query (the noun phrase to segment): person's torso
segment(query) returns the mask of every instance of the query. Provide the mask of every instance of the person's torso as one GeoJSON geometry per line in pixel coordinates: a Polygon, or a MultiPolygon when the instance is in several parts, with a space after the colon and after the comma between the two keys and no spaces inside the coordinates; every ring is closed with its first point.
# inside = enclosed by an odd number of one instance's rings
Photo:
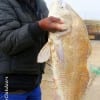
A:
{"type": "MultiPolygon", "coordinates": [[[[9,91],[13,91],[21,89],[30,90],[31,90],[36,87],[36,86],[40,84],[41,78],[41,73],[42,73],[44,68],[44,64],[37,64],[36,61],[36,57],[40,49],[44,44],[47,40],[47,36],[41,35],[39,39],[35,41],[38,41],[38,43],[37,43],[33,46],[13,56],[10,56],[2,52],[0,52],[0,91],[4,90],[5,82],[5,78],[8,77],[9,91]],[[38,81],[37,83],[35,82],[38,81]],[[7,74],[9,75],[6,75],[7,74]]],[[[20,4],[16,1],[18,0],[8,0],[17,16],[17,20],[20,21],[21,25],[25,25],[25,24],[34,22],[38,20],[32,9],[31,9],[27,6],[24,4],[20,4]]]]}
{"type": "MultiPolygon", "coordinates": [[[[41,74],[39,73],[43,72],[44,66],[44,64],[38,64],[36,61],[37,55],[42,47],[45,43],[47,40],[47,36],[46,34],[44,35],[41,33],[43,35],[39,36],[38,40],[35,40],[38,42],[34,43],[36,44],[30,47],[31,48],[26,49],[19,53],[13,56],[8,56],[10,55],[5,54],[2,52],[0,52],[0,73],[22,73],[37,74],[41,74]]],[[[17,19],[21,24],[22,26],[28,23],[32,23],[33,21],[33,23],[38,20],[39,20],[38,17],[39,16],[35,16],[37,15],[35,14],[39,12],[35,11],[36,9],[35,10],[31,7],[30,7],[26,4],[25,3],[17,2],[17,0],[8,0],[15,13],[17,17],[17,19]]]]}

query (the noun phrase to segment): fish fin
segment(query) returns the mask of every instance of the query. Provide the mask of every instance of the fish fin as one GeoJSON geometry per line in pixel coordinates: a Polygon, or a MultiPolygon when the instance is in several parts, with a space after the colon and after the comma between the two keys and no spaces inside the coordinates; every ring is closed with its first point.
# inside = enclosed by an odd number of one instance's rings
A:
{"type": "Polygon", "coordinates": [[[61,39],[56,47],[55,45],[56,52],[60,62],[63,63],[64,63],[64,53],[63,46],[61,41],[61,39]]]}
{"type": "Polygon", "coordinates": [[[42,63],[48,61],[50,57],[50,46],[47,42],[43,47],[39,53],[37,58],[37,62],[42,63]]]}

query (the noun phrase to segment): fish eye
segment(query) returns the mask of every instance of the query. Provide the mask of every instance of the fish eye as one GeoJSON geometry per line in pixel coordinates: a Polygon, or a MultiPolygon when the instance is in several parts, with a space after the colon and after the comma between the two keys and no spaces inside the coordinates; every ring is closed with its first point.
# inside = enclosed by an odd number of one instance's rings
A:
{"type": "Polygon", "coordinates": [[[60,7],[60,8],[64,8],[62,4],[60,7]]]}

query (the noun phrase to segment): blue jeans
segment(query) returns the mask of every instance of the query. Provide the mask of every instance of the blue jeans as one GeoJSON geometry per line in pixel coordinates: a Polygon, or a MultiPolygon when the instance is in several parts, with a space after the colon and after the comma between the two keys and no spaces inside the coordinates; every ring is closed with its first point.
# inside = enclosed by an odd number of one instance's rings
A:
{"type": "Polygon", "coordinates": [[[40,86],[36,88],[30,92],[22,93],[18,94],[14,94],[8,93],[9,94],[5,93],[0,92],[0,100],[41,100],[41,91],[40,86]]]}

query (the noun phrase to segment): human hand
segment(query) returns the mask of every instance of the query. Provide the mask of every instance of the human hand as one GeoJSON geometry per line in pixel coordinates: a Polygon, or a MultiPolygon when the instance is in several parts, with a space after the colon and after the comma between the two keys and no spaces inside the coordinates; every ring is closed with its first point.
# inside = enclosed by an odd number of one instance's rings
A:
{"type": "Polygon", "coordinates": [[[45,18],[41,20],[38,22],[41,29],[45,30],[46,31],[52,32],[61,31],[65,31],[66,30],[64,26],[64,22],[60,19],[52,16],[45,18]]]}

